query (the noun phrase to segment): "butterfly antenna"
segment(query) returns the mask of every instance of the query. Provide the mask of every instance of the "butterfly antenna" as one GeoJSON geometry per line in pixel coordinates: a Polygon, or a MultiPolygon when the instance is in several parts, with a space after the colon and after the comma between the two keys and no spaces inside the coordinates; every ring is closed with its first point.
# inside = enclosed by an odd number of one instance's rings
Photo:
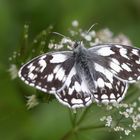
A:
{"type": "Polygon", "coordinates": [[[88,29],[87,34],[89,34],[89,33],[94,26],[98,24],[99,23],[96,23],[94,24],[88,29]]]}
{"type": "Polygon", "coordinates": [[[60,33],[56,32],[52,32],[52,33],[60,36],[65,38],[70,39],[70,38],[60,33]]]}

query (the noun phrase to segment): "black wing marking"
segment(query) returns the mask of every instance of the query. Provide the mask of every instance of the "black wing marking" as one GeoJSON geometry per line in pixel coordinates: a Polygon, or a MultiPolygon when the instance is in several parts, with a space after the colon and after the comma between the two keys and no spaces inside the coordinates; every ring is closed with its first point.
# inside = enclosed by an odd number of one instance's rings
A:
{"type": "Polygon", "coordinates": [[[128,86],[126,82],[122,81],[121,81],[117,78],[114,76],[113,75],[110,71],[106,69],[101,66],[100,65],[100,70],[99,70],[99,66],[97,63],[95,66],[95,70],[97,70],[99,71],[96,71],[96,76],[94,76],[94,77],[96,81],[97,92],[92,92],[94,98],[96,102],[108,103],[113,102],[119,102],[123,99],[128,88],[128,86]]]}
{"type": "Polygon", "coordinates": [[[93,47],[88,50],[94,54],[92,55],[96,55],[98,59],[96,63],[97,63],[108,69],[121,80],[132,83],[138,80],[140,80],[140,49],[124,45],[108,44],[106,45],[98,45],[93,47]]]}
{"type": "Polygon", "coordinates": [[[68,51],[64,51],[66,52],[47,53],[37,57],[32,60],[26,64],[22,66],[18,73],[20,78],[27,84],[45,92],[52,93],[54,93],[62,87],[65,82],[70,71],[74,64],[74,61],[72,57],[72,52],[68,51]]]}
{"type": "Polygon", "coordinates": [[[75,67],[73,67],[63,88],[55,94],[57,99],[63,104],[66,105],[71,108],[77,108],[87,106],[91,104],[92,103],[92,99],[93,97],[85,82],[85,81],[82,80],[77,74],[74,68],[75,67]]]}

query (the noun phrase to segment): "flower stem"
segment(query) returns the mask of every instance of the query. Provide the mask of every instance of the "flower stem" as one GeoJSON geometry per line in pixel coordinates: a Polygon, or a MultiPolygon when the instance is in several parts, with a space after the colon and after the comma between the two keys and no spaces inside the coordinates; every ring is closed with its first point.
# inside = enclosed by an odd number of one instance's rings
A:
{"type": "Polygon", "coordinates": [[[73,133],[73,129],[72,129],[66,133],[62,138],[61,140],[68,140],[71,136],[73,133]]]}
{"type": "Polygon", "coordinates": [[[94,129],[95,130],[107,128],[106,129],[108,128],[104,126],[106,125],[100,125],[98,126],[88,126],[79,128],[80,131],[85,131],[94,129]]]}

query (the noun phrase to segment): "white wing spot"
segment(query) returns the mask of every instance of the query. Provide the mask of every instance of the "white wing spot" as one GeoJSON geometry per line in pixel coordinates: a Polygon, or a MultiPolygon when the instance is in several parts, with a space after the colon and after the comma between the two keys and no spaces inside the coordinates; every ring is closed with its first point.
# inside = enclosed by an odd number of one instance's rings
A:
{"type": "Polygon", "coordinates": [[[45,59],[46,57],[46,55],[44,55],[39,58],[41,59],[45,59]]]}
{"type": "Polygon", "coordinates": [[[98,94],[94,94],[94,97],[97,98],[98,98],[98,94]]]}
{"type": "Polygon", "coordinates": [[[30,69],[33,65],[33,63],[30,64],[26,67],[30,69]]]}
{"type": "Polygon", "coordinates": [[[105,84],[110,90],[112,87],[111,83],[105,83],[105,84]]]}
{"type": "Polygon", "coordinates": [[[112,92],[110,96],[111,99],[115,99],[115,96],[112,92]]]}
{"type": "Polygon", "coordinates": [[[40,70],[42,73],[44,69],[45,69],[47,65],[46,61],[41,59],[40,61],[39,59],[39,63],[42,68],[40,70]]]}
{"type": "Polygon", "coordinates": [[[76,73],[75,67],[73,67],[70,72],[68,76],[64,85],[65,86],[66,84],[68,88],[71,82],[71,79],[76,73]]]}
{"type": "Polygon", "coordinates": [[[137,80],[140,80],[140,76],[138,76],[137,80]]]}
{"type": "Polygon", "coordinates": [[[129,57],[125,54],[127,54],[127,50],[123,48],[120,48],[120,54],[121,56],[126,58],[129,59],[129,57]]]}
{"type": "Polygon", "coordinates": [[[56,88],[54,87],[51,88],[52,91],[56,91],[56,88]]]}
{"type": "Polygon", "coordinates": [[[99,48],[101,49],[97,50],[98,55],[105,56],[110,56],[111,54],[115,54],[115,52],[114,52],[109,48],[111,47],[105,47],[103,48],[99,48]]]}
{"type": "Polygon", "coordinates": [[[74,97],[71,101],[72,104],[82,104],[84,102],[80,99],[76,99],[74,97]]]}
{"type": "Polygon", "coordinates": [[[85,81],[82,80],[81,87],[83,92],[85,92],[89,93],[89,90],[85,82],[85,81]]]}
{"type": "Polygon", "coordinates": [[[53,73],[57,73],[58,69],[59,71],[60,65],[58,65],[54,68],[53,73]]]}
{"type": "Polygon", "coordinates": [[[123,69],[118,65],[112,62],[110,62],[110,66],[114,71],[119,72],[123,69]]]}
{"type": "Polygon", "coordinates": [[[104,93],[101,97],[101,99],[108,99],[108,96],[105,94],[104,93]]]}
{"type": "Polygon", "coordinates": [[[116,101],[117,100],[114,99],[110,100],[110,103],[116,103],[116,101]]]}
{"type": "Polygon", "coordinates": [[[129,77],[128,80],[132,81],[134,79],[131,77],[129,77]]]}
{"type": "Polygon", "coordinates": [[[105,104],[109,103],[109,100],[108,99],[104,99],[103,101],[102,99],[102,103],[106,103],[105,104]]]}
{"type": "Polygon", "coordinates": [[[30,73],[35,69],[35,66],[31,66],[29,70],[29,74],[30,73]]]}
{"type": "Polygon", "coordinates": [[[47,81],[50,82],[53,80],[54,76],[53,74],[49,74],[47,78],[47,81]]]}
{"type": "Polygon", "coordinates": [[[128,65],[124,63],[121,65],[121,67],[129,72],[132,71],[128,65]]]}
{"type": "Polygon", "coordinates": [[[117,59],[113,58],[111,60],[118,65],[120,65],[120,63],[117,59]]]}
{"type": "Polygon", "coordinates": [[[64,76],[62,82],[65,82],[66,80],[66,76],[64,76]]]}
{"type": "Polygon", "coordinates": [[[65,74],[65,72],[63,68],[61,67],[58,71],[55,76],[55,78],[60,80],[60,82],[63,78],[65,74]]]}
{"type": "Polygon", "coordinates": [[[86,102],[90,100],[90,97],[88,97],[86,98],[85,99],[86,102]]]}
{"type": "Polygon", "coordinates": [[[35,86],[35,84],[33,83],[29,83],[30,86],[35,86]]]}
{"type": "Polygon", "coordinates": [[[38,76],[33,74],[34,73],[31,73],[27,76],[32,80],[33,80],[38,76]]]}
{"type": "Polygon", "coordinates": [[[50,63],[60,63],[64,62],[67,58],[66,55],[62,54],[56,54],[52,55],[53,57],[50,61],[50,63]]]}
{"type": "Polygon", "coordinates": [[[118,48],[122,48],[122,46],[120,45],[114,45],[118,48]]]}
{"type": "Polygon", "coordinates": [[[118,92],[117,97],[120,97],[120,94],[118,92]]]}
{"type": "Polygon", "coordinates": [[[44,88],[42,88],[40,89],[44,92],[46,92],[48,91],[44,88]]]}
{"type": "Polygon", "coordinates": [[[113,74],[111,72],[100,65],[96,63],[95,64],[95,70],[100,72],[105,75],[105,76],[112,84],[113,80],[113,74]]]}
{"type": "Polygon", "coordinates": [[[25,83],[28,84],[29,84],[29,82],[25,80],[25,83]]]}
{"type": "Polygon", "coordinates": [[[133,55],[134,54],[138,56],[139,56],[138,50],[134,49],[132,51],[133,55]]]}
{"type": "Polygon", "coordinates": [[[138,64],[140,64],[140,59],[138,60],[134,61],[138,64]]]}
{"type": "Polygon", "coordinates": [[[104,80],[102,78],[98,78],[97,81],[97,83],[100,88],[104,87],[104,80]]]}
{"type": "Polygon", "coordinates": [[[81,91],[81,87],[79,83],[76,81],[74,87],[75,85],[75,89],[78,93],[79,92],[81,91]]]}
{"type": "Polygon", "coordinates": [[[68,102],[68,99],[64,98],[64,101],[68,102]]]}
{"type": "Polygon", "coordinates": [[[68,94],[71,95],[72,95],[72,94],[74,90],[74,86],[71,88],[69,88],[68,94]]]}

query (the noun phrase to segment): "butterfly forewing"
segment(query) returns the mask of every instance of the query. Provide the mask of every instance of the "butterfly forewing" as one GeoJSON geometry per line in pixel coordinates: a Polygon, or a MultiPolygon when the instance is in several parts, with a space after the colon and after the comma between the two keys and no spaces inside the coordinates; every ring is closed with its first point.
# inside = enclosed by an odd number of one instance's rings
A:
{"type": "Polygon", "coordinates": [[[109,70],[117,77],[121,80],[123,80],[130,83],[134,82],[138,80],[140,80],[140,50],[136,48],[124,45],[121,45],[110,44],[106,45],[102,45],[94,46],[95,47],[88,49],[91,51],[98,56],[96,57],[101,59],[99,60],[98,58],[97,63],[98,63],[109,70]]]}
{"type": "Polygon", "coordinates": [[[74,61],[72,57],[72,53],[68,51],[65,52],[51,53],[44,54],[32,60],[26,64],[22,66],[20,70],[19,71],[19,76],[25,83],[35,87],[40,90],[44,91],[45,92],[54,93],[62,87],[65,82],[70,71],[74,64],[74,61]]]}

